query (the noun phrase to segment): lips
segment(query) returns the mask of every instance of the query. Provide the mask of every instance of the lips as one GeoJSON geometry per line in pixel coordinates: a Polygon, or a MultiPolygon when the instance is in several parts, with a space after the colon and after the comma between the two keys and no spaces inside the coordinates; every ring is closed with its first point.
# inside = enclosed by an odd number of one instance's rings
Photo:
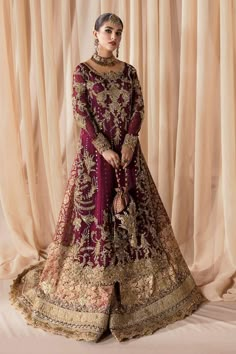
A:
{"type": "Polygon", "coordinates": [[[109,42],[109,44],[114,45],[116,45],[116,42],[109,42]]]}

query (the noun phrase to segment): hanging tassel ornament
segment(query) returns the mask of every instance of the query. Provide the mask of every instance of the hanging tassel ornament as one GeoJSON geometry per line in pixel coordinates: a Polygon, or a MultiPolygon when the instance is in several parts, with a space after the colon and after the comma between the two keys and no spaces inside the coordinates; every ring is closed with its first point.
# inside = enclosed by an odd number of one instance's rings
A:
{"type": "Polygon", "coordinates": [[[115,188],[116,194],[113,200],[112,209],[113,214],[114,230],[114,242],[118,237],[118,229],[120,228],[126,230],[129,237],[131,247],[136,248],[137,246],[136,223],[136,207],[135,203],[133,199],[129,193],[128,178],[128,172],[125,168],[125,186],[122,188],[120,180],[119,172],[123,171],[123,169],[119,170],[120,169],[115,169],[116,178],[118,187],[115,188]]]}

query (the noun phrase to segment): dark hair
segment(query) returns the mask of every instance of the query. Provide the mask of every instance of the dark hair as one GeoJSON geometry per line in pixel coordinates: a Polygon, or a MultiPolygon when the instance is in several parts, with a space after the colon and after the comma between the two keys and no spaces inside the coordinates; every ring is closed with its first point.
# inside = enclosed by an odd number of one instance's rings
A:
{"type": "Polygon", "coordinates": [[[106,22],[110,21],[111,17],[115,18],[115,19],[118,24],[119,22],[122,27],[123,30],[123,23],[121,19],[116,15],[112,13],[103,13],[105,14],[101,14],[97,19],[95,23],[94,29],[97,31],[99,31],[100,27],[106,22]]]}

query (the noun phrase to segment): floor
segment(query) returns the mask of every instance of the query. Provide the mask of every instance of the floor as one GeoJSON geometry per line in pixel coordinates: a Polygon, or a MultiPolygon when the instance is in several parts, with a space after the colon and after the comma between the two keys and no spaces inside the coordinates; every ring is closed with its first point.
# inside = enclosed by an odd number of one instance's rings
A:
{"type": "Polygon", "coordinates": [[[158,331],[152,335],[119,343],[111,335],[99,343],[91,343],[81,342],[44,332],[40,329],[36,329],[26,324],[21,314],[11,306],[8,297],[9,288],[11,280],[1,280],[0,285],[0,353],[5,354],[75,354],[165,354],[236,354],[236,302],[210,302],[202,305],[202,307],[192,315],[165,328],[158,331]]]}

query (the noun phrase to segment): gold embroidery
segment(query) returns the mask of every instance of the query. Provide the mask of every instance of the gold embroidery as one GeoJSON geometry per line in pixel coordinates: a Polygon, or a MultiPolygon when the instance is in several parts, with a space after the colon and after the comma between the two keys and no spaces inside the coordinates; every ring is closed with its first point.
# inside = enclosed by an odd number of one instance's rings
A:
{"type": "MultiPolygon", "coordinates": [[[[92,178],[92,173],[95,172],[96,164],[95,160],[95,156],[92,155],[86,150],[81,147],[80,152],[82,152],[83,160],[80,162],[78,170],[78,176],[75,182],[74,202],[78,212],[82,212],[81,214],[79,213],[78,218],[81,218],[81,215],[83,215],[83,219],[87,224],[89,220],[89,215],[84,215],[83,211],[87,210],[91,210],[95,209],[93,197],[97,191],[97,184],[95,178],[92,178]]],[[[78,226],[78,219],[76,222],[78,226]]]]}
{"type": "Polygon", "coordinates": [[[123,146],[127,146],[133,151],[134,151],[138,140],[138,136],[135,136],[131,134],[126,134],[125,137],[123,144],[123,146]]]}
{"type": "Polygon", "coordinates": [[[86,118],[80,114],[81,113],[76,112],[75,108],[77,103],[77,101],[76,97],[72,97],[72,104],[74,108],[74,118],[77,122],[80,128],[81,128],[85,129],[86,127],[86,118]]]}
{"type": "MultiPolygon", "coordinates": [[[[119,314],[111,314],[110,327],[111,332],[117,340],[121,341],[135,337],[135,338],[151,334],[160,329],[170,324],[183,319],[187,316],[192,314],[200,305],[205,300],[196,287],[190,290],[190,286],[185,293],[185,297],[176,297],[174,300],[169,297],[164,298],[144,307],[139,311],[128,313],[123,313],[124,311],[121,305],[121,310],[119,314]],[[171,307],[172,300],[176,304],[171,307]]],[[[133,301],[135,301],[135,297],[133,297],[133,301]]]]}
{"type": "MultiPolygon", "coordinates": [[[[107,328],[110,316],[109,326],[112,333],[119,341],[125,339],[150,333],[190,314],[205,300],[197,288],[191,275],[181,276],[172,281],[154,258],[150,263],[150,268],[145,263],[146,275],[139,273],[139,262],[134,263],[138,268],[132,268],[132,275],[127,279],[125,270],[112,265],[110,269],[119,272],[121,299],[120,303],[113,308],[114,297],[113,285],[106,281],[106,275],[102,274],[104,285],[92,282],[90,276],[95,272],[93,268],[87,267],[88,277],[86,281],[80,277],[81,273],[77,273],[76,279],[70,264],[64,264],[62,275],[56,287],[52,288],[50,278],[40,283],[40,276],[46,261],[30,267],[19,275],[11,287],[10,298],[13,305],[20,309],[29,323],[36,327],[59,334],[65,335],[72,338],[97,341],[107,328]]],[[[126,268],[131,274],[129,267],[126,268]]]]}
{"type": "MultiPolygon", "coordinates": [[[[81,96],[86,94],[86,87],[85,83],[77,82],[76,82],[74,78],[73,83],[73,89],[75,90],[76,96],[73,95],[72,98],[73,115],[78,124],[81,128],[86,129],[86,121],[87,119],[91,119],[90,117],[88,118],[88,111],[87,102],[83,100],[81,100],[81,96]]],[[[95,124],[93,128],[96,128],[95,124]]]]}
{"type": "Polygon", "coordinates": [[[82,74],[81,76],[81,69],[82,68],[78,67],[78,71],[75,72],[73,82],[73,90],[74,90],[72,98],[73,115],[75,120],[77,121],[80,127],[88,132],[91,132],[92,136],[96,136],[93,142],[98,151],[102,154],[102,152],[110,148],[110,144],[109,142],[102,133],[98,131],[98,127],[95,119],[91,116],[90,112],[90,108],[88,100],[88,95],[87,91],[86,82],[82,74]],[[76,81],[76,74],[79,74],[81,77],[79,81],[76,81]]]}
{"type": "Polygon", "coordinates": [[[101,154],[105,151],[111,149],[111,146],[107,139],[106,139],[102,133],[99,133],[96,138],[96,139],[92,140],[93,144],[100,154],[101,154]]]}
{"type": "MultiPolygon", "coordinates": [[[[100,73],[95,75],[92,81],[87,73],[92,71],[85,65],[81,65],[80,69],[85,79],[88,96],[88,100],[96,100],[97,105],[90,106],[92,116],[93,116],[96,123],[102,133],[106,133],[109,137],[110,141],[114,141],[115,145],[119,146],[124,136],[123,132],[127,131],[128,126],[132,118],[131,116],[132,98],[133,90],[140,89],[139,83],[136,78],[132,79],[131,74],[132,72],[136,73],[135,69],[126,63],[124,69],[118,73],[100,73]],[[123,75],[127,66],[128,66],[128,70],[127,75],[123,75]],[[113,126],[111,130],[110,123],[112,119],[113,126]],[[122,76],[122,80],[118,79],[122,76]]],[[[137,96],[136,99],[136,103],[134,109],[139,109],[138,105],[143,100],[137,96]]],[[[137,95],[142,93],[141,91],[137,91],[137,95]]]]}
{"type": "Polygon", "coordinates": [[[136,206],[133,199],[131,199],[127,209],[122,212],[115,215],[115,217],[121,221],[120,227],[126,229],[130,238],[130,243],[132,247],[137,247],[136,228],[136,206]]]}
{"type": "Polygon", "coordinates": [[[73,222],[74,227],[75,225],[75,230],[78,231],[79,231],[81,226],[82,220],[81,218],[75,218],[73,222]]]}
{"type": "MultiPolygon", "coordinates": [[[[143,99],[142,90],[137,74],[136,70],[133,67],[133,71],[134,79],[133,84],[135,95],[134,112],[134,114],[138,112],[139,113],[141,118],[141,122],[143,121],[144,113],[144,103],[143,99]]],[[[139,128],[140,129],[141,127],[141,123],[139,128]]]]}

